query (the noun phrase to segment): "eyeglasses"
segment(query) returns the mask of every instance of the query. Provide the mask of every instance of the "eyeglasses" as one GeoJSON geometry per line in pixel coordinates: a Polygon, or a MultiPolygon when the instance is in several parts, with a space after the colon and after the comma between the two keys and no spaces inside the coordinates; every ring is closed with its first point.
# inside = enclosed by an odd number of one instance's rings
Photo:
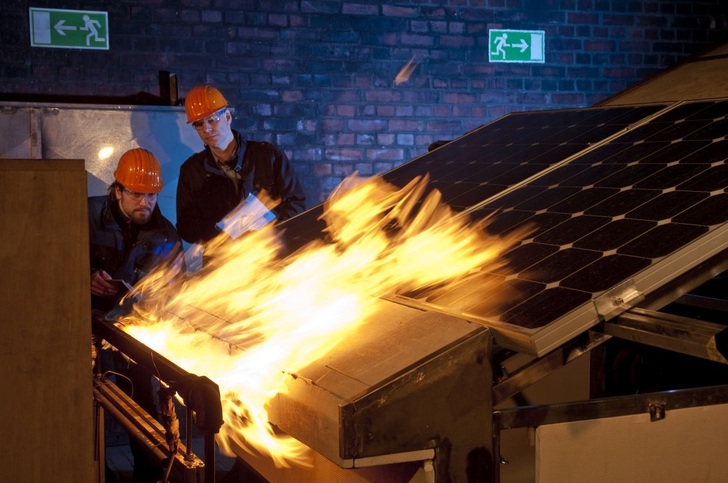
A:
{"type": "Polygon", "coordinates": [[[197,129],[203,128],[206,122],[212,126],[215,125],[219,122],[225,111],[226,110],[221,110],[210,116],[206,118],[192,122],[192,125],[197,129]]]}
{"type": "Polygon", "coordinates": [[[157,201],[158,193],[142,193],[130,191],[124,187],[123,192],[133,200],[137,202],[141,201],[142,199],[146,199],[146,201],[152,202],[157,201]]]}

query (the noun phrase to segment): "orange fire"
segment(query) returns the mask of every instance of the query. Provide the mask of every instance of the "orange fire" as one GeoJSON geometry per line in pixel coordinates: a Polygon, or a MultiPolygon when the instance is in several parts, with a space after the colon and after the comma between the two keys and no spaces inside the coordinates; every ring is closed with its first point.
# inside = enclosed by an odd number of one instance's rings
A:
{"type": "Polygon", "coordinates": [[[312,243],[283,258],[282,244],[274,228],[269,225],[234,240],[214,239],[205,249],[210,261],[202,270],[170,285],[168,273],[155,273],[141,281],[136,288],[147,296],[135,304],[133,313],[122,320],[125,331],[189,372],[207,376],[220,386],[225,422],[217,438],[220,448],[232,455],[234,446],[269,455],[280,466],[307,463],[308,449],[295,439],[275,433],[267,416],[267,403],[278,394],[284,394],[291,375],[313,362],[350,336],[372,313],[377,298],[411,290],[453,283],[476,272],[503,267],[501,254],[519,241],[518,235],[503,239],[486,236],[482,223],[472,223],[440,202],[440,193],[427,187],[427,177],[417,178],[400,190],[377,177],[367,179],[351,176],[335,191],[325,205],[323,217],[327,224],[327,239],[312,243]]]}
{"type": "Polygon", "coordinates": [[[408,81],[417,66],[414,55],[407,63],[398,73],[395,77],[394,81],[394,85],[398,86],[408,81]]]}

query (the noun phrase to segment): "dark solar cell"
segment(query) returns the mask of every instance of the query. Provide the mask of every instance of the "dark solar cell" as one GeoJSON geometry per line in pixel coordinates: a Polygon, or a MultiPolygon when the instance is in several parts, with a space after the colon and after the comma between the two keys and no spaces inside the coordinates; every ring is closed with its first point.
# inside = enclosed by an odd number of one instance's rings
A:
{"type": "Polygon", "coordinates": [[[554,164],[554,160],[563,160],[581,151],[587,147],[586,145],[578,144],[567,144],[555,146],[551,149],[547,150],[543,150],[535,155],[529,162],[537,164],[550,165],[554,164]]]}
{"type": "Polygon", "coordinates": [[[707,144],[704,148],[700,149],[696,149],[693,153],[687,155],[681,159],[681,163],[705,163],[710,164],[719,161],[725,161],[728,157],[728,140],[723,139],[708,144],[708,141],[684,141],[685,144],[702,143],[707,144]]]}
{"type": "Polygon", "coordinates": [[[615,129],[616,125],[608,124],[585,129],[582,134],[574,137],[570,142],[572,144],[576,144],[585,147],[596,139],[603,139],[616,133],[623,129],[626,126],[619,126],[620,129],[615,129]]]}
{"type": "Polygon", "coordinates": [[[461,193],[450,193],[451,197],[446,195],[451,191],[447,189],[443,197],[443,201],[449,204],[456,209],[461,210],[471,206],[489,198],[501,192],[504,188],[503,186],[488,184],[479,184],[461,183],[461,193]]]}
{"type": "Polygon", "coordinates": [[[545,231],[569,218],[569,215],[556,213],[541,213],[537,214],[515,210],[494,215],[493,220],[487,224],[486,231],[492,235],[506,235],[518,229],[524,228],[528,228],[534,236],[538,233],[545,231]]]}
{"type": "MultiPolygon", "coordinates": [[[[567,186],[580,187],[589,186],[594,180],[598,180],[619,172],[624,169],[624,165],[614,164],[599,164],[597,165],[589,166],[587,170],[583,170],[574,176],[566,179],[560,184],[563,187],[567,186]]],[[[556,169],[555,171],[565,170],[568,166],[564,166],[556,169]]],[[[541,183],[538,180],[534,183],[541,183]]]]}
{"type": "Polygon", "coordinates": [[[695,205],[691,208],[674,217],[672,221],[676,223],[681,223],[694,224],[706,226],[711,226],[728,222],[728,194],[722,193],[710,197],[695,205]]]}
{"type": "Polygon", "coordinates": [[[601,253],[592,251],[573,248],[568,248],[557,252],[529,267],[526,271],[519,274],[519,278],[546,283],[552,283],[557,282],[572,273],[588,265],[601,257],[601,253]]]}
{"type": "MultiPolygon", "coordinates": [[[[586,188],[550,207],[550,211],[565,213],[577,213],[584,212],[588,209],[619,193],[619,189],[607,188],[586,188]]],[[[602,213],[594,211],[589,214],[603,215],[609,213],[602,213]]]]}
{"type": "MultiPolygon", "coordinates": [[[[511,195],[515,202],[515,208],[522,210],[527,210],[538,211],[547,209],[566,198],[579,193],[581,189],[574,187],[555,187],[544,191],[538,195],[530,197],[522,202],[518,203],[515,192],[511,195]]],[[[535,182],[533,186],[539,186],[535,182]]]]}
{"type": "Polygon", "coordinates": [[[538,243],[542,243],[560,246],[573,243],[590,233],[610,222],[610,218],[606,217],[589,216],[583,215],[573,217],[555,226],[549,230],[542,233],[534,239],[534,244],[538,243]]]}
{"type": "MultiPolygon", "coordinates": [[[[667,165],[653,164],[638,164],[624,167],[618,171],[594,184],[597,187],[604,187],[623,188],[630,187],[655,173],[667,165]]],[[[620,165],[611,165],[615,167],[620,165]]]]}
{"type": "Polygon", "coordinates": [[[709,141],[722,139],[728,131],[728,119],[721,119],[708,122],[700,129],[686,136],[685,139],[690,140],[705,140],[709,141]]]}
{"type": "Polygon", "coordinates": [[[514,165],[505,163],[499,161],[492,164],[488,164],[484,166],[476,166],[472,167],[466,177],[466,179],[484,183],[488,183],[493,182],[494,179],[513,169],[514,165]]]}
{"type": "Polygon", "coordinates": [[[503,207],[516,207],[543,192],[545,188],[538,186],[531,185],[522,187],[515,191],[503,195],[492,201],[488,205],[489,207],[495,209],[503,207]]]}
{"type": "Polygon", "coordinates": [[[681,247],[687,242],[696,239],[707,232],[708,228],[703,226],[689,225],[674,223],[659,225],[619,248],[618,253],[646,258],[659,258],[669,254],[681,247]]]}
{"type": "Polygon", "coordinates": [[[619,137],[619,143],[645,143],[646,140],[658,135],[661,132],[669,125],[672,125],[664,122],[653,122],[639,126],[619,137]]]}
{"type": "MultiPolygon", "coordinates": [[[[499,235],[503,236],[517,229],[533,217],[533,213],[526,211],[510,210],[506,212],[497,213],[487,225],[486,230],[489,235],[495,236],[499,235]]],[[[478,218],[478,213],[473,213],[474,218],[478,218]]]]}
{"type": "Polygon", "coordinates": [[[561,142],[566,142],[576,134],[573,129],[567,126],[551,125],[537,129],[533,129],[528,132],[524,132],[516,142],[520,144],[557,144],[561,142]]]}
{"type": "Polygon", "coordinates": [[[688,138],[691,134],[700,132],[700,130],[705,128],[705,121],[697,120],[692,121],[687,120],[672,123],[656,122],[647,126],[653,125],[659,129],[659,131],[645,137],[644,139],[646,143],[680,140],[684,138],[688,138]]]}
{"type": "Polygon", "coordinates": [[[676,215],[701,201],[710,195],[706,193],[672,191],[661,194],[654,199],[627,213],[627,217],[654,221],[668,220],[676,215]]]}
{"type": "Polygon", "coordinates": [[[585,214],[614,217],[623,215],[640,206],[659,195],[660,192],[655,190],[633,190],[620,191],[613,196],[597,203],[591,208],[585,210],[585,214]]]}
{"type": "Polygon", "coordinates": [[[508,269],[513,271],[519,273],[527,269],[536,263],[539,262],[559,250],[558,246],[544,244],[536,242],[534,243],[528,243],[517,247],[511,250],[503,256],[508,263],[508,269]]]}
{"type": "Polygon", "coordinates": [[[712,101],[701,101],[697,102],[685,103],[672,108],[658,117],[663,122],[668,121],[677,121],[685,119],[712,119],[716,116],[710,114],[710,109],[715,103],[712,101]]]}
{"type": "Polygon", "coordinates": [[[709,101],[699,102],[692,104],[686,104],[685,107],[686,111],[694,111],[692,112],[688,112],[686,116],[687,119],[696,119],[711,120],[726,116],[726,112],[728,112],[728,101],[724,100],[720,101],[709,101]]]}
{"type": "Polygon", "coordinates": [[[654,162],[661,163],[669,163],[679,161],[703,147],[707,146],[711,143],[707,141],[687,141],[683,140],[669,143],[647,155],[641,159],[641,163],[650,163],[654,162]]]}
{"type": "Polygon", "coordinates": [[[652,264],[650,259],[624,255],[615,254],[600,258],[593,263],[584,268],[579,270],[565,278],[560,284],[562,287],[578,289],[587,292],[596,293],[607,290],[652,264]]]}
{"type": "Polygon", "coordinates": [[[544,167],[540,165],[534,165],[529,163],[515,166],[509,171],[489,181],[499,185],[511,186],[528,178],[542,171],[544,167]]]}
{"type": "MultiPolygon", "coordinates": [[[[551,145],[538,144],[532,145],[524,145],[519,142],[510,146],[508,151],[503,151],[500,153],[502,162],[512,166],[516,166],[520,164],[529,162],[536,156],[542,153],[546,150],[550,150],[555,146],[551,145]]],[[[552,160],[552,162],[558,161],[560,160],[552,160]]]]}
{"type": "Polygon", "coordinates": [[[683,180],[688,180],[708,168],[708,165],[694,164],[678,164],[663,168],[634,185],[634,188],[641,189],[650,189],[663,190],[674,187],[683,180]]]}
{"type": "Polygon", "coordinates": [[[599,150],[604,152],[605,154],[605,163],[627,164],[641,161],[657,151],[669,147],[671,143],[666,141],[660,142],[647,143],[641,142],[633,144],[628,144],[621,138],[616,142],[598,147],[599,150]],[[610,152],[611,156],[606,156],[610,152]]]}
{"type": "Polygon", "coordinates": [[[728,184],[728,165],[724,164],[713,166],[699,174],[678,185],[676,189],[681,190],[711,192],[724,189],[728,184]]]}
{"type": "Polygon", "coordinates": [[[554,287],[541,292],[500,315],[499,321],[528,329],[535,329],[540,328],[559,318],[590,300],[592,295],[586,292],[560,287],[554,287]]]}
{"type": "Polygon", "coordinates": [[[665,104],[655,104],[653,105],[634,106],[615,109],[611,110],[611,116],[609,122],[622,125],[630,125],[641,121],[647,117],[665,109],[665,104]]]}
{"type": "Polygon", "coordinates": [[[625,244],[656,225],[656,222],[639,220],[619,219],[598,228],[592,233],[583,237],[574,243],[575,247],[603,252],[614,250],[625,244]]]}
{"type": "Polygon", "coordinates": [[[560,184],[564,184],[565,181],[591,168],[589,165],[585,165],[570,163],[569,164],[561,166],[541,176],[529,183],[529,187],[539,186],[544,187],[554,186],[560,184]]]}

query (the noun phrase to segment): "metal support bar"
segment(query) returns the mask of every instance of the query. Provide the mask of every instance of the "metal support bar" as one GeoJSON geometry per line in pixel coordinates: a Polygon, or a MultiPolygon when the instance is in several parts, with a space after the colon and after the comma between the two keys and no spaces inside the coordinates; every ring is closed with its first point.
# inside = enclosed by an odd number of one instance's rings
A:
{"type": "Polygon", "coordinates": [[[596,333],[587,333],[583,335],[588,338],[585,342],[584,338],[578,338],[574,341],[566,344],[554,350],[548,354],[532,361],[517,371],[510,374],[493,387],[493,404],[497,405],[510,397],[514,396],[535,383],[606,341],[610,337],[596,333]]]}
{"type": "MultiPolygon", "coordinates": [[[[189,373],[123,331],[99,314],[92,317],[92,328],[95,336],[108,342],[146,370],[169,386],[170,390],[176,391],[182,398],[188,410],[187,418],[188,426],[188,446],[190,442],[189,422],[194,420],[196,426],[203,432],[205,460],[212,471],[205,472],[205,483],[215,483],[215,465],[214,436],[223,424],[219,386],[209,379],[189,373]],[[194,419],[190,412],[194,412],[194,419]]],[[[159,424],[139,407],[139,411],[131,415],[132,420],[144,421],[147,415],[149,425],[159,424]]],[[[142,441],[148,443],[149,435],[138,435],[142,441]]],[[[159,439],[155,433],[153,447],[159,439]]],[[[161,441],[166,441],[162,432],[161,441]]],[[[133,427],[129,433],[134,434],[133,427]]],[[[100,398],[105,396],[100,394],[100,398]]]]}
{"type": "Polygon", "coordinates": [[[675,300],[674,303],[685,305],[691,307],[706,309],[728,314],[728,300],[688,293],[685,295],[675,300]]]}
{"type": "MultiPolygon", "coordinates": [[[[94,401],[118,422],[120,426],[128,432],[130,437],[138,441],[151,457],[155,459],[160,465],[170,457],[166,443],[165,430],[162,425],[158,422],[112,382],[94,379],[94,401]]],[[[184,444],[178,444],[174,457],[172,470],[177,478],[186,483],[195,483],[199,482],[198,472],[204,469],[205,463],[193,454],[188,452],[184,444]]],[[[102,444],[101,438],[97,444],[102,444]]],[[[214,467],[212,472],[214,476],[214,467]]]]}
{"type": "Polygon", "coordinates": [[[101,316],[92,316],[92,331],[95,336],[106,341],[126,355],[136,363],[145,368],[149,373],[162,381],[181,396],[187,407],[196,413],[195,424],[204,433],[217,433],[223,424],[222,413],[222,406],[218,385],[206,377],[189,373],[178,366],[171,361],[140,342],[101,316]]]}
{"type": "Polygon", "coordinates": [[[207,464],[208,471],[205,471],[205,483],[215,483],[215,447],[214,434],[208,433],[203,434],[204,440],[204,454],[205,460],[207,464]]]}
{"type": "Polygon", "coordinates": [[[494,427],[496,431],[515,428],[536,427],[540,425],[579,421],[644,413],[650,414],[658,408],[664,417],[665,412],[671,410],[728,403],[728,386],[722,385],[689,389],[675,390],[635,395],[601,398],[585,401],[551,405],[530,406],[523,408],[516,408],[494,411],[494,427]]]}
{"type": "Polygon", "coordinates": [[[604,333],[613,336],[639,343],[726,364],[728,360],[721,350],[725,351],[725,341],[728,336],[728,326],[717,324],[695,319],[638,308],[633,308],[604,324],[604,333]]]}

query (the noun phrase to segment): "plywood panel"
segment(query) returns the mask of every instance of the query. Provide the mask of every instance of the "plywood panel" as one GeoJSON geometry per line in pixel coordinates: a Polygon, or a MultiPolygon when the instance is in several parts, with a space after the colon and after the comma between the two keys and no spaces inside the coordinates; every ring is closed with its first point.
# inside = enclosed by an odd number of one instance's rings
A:
{"type": "Polygon", "coordinates": [[[86,176],[83,160],[0,160],[0,385],[0,425],[3,435],[0,439],[0,481],[82,483],[93,481],[93,406],[91,382],[89,269],[86,176]]]}

